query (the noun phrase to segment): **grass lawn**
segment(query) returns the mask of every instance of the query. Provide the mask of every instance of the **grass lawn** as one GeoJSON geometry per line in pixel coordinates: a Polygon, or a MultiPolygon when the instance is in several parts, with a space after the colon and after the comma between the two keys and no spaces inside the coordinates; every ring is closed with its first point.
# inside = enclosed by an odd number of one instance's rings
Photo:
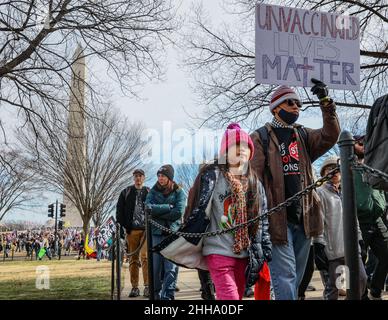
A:
{"type": "Polygon", "coordinates": [[[19,261],[0,263],[0,300],[5,300],[26,299],[31,300],[54,299],[78,300],[87,299],[102,299],[106,300],[110,299],[110,280],[111,264],[106,261],[96,262],[96,260],[45,260],[41,261],[19,261]],[[47,269],[49,273],[49,289],[36,289],[37,268],[42,266],[47,269]]]}

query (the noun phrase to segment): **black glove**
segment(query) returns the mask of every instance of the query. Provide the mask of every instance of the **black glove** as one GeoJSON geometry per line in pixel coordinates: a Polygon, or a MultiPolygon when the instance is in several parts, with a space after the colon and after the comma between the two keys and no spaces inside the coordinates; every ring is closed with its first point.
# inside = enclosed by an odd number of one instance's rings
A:
{"type": "Polygon", "coordinates": [[[328,270],[328,264],[329,262],[325,253],[325,247],[323,244],[319,243],[314,243],[314,249],[315,263],[319,271],[328,270]]]}
{"type": "Polygon", "coordinates": [[[314,84],[315,85],[311,88],[311,92],[315,95],[317,96],[320,101],[324,100],[329,99],[328,94],[328,89],[326,85],[326,84],[321,81],[314,78],[311,79],[311,80],[314,84]]]}

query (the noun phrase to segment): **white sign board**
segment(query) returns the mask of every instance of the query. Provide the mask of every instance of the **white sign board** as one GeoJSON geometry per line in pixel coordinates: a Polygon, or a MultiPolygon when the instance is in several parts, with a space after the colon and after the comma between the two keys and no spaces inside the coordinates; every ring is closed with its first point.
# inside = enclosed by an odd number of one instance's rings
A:
{"type": "Polygon", "coordinates": [[[336,89],[344,89],[356,91],[360,89],[360,60],[359,21],[356,17],[337,14],[305,10],[301,9],[264,4],[256,4],[255,26],[256,36],[255,42],[256,48],[256,83],[308,87],[312,86],[311,78],[316,78],[326,83],[329,88],[336,89]]]}

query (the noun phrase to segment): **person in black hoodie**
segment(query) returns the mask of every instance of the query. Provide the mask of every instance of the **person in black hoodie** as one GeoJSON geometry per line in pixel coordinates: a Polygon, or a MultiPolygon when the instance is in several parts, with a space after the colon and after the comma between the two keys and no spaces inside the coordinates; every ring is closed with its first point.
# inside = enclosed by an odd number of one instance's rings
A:
{"type": "Polygon", "coordinates": [[[119,197],[116,210],[116,217],[121,226],[121,236],[124,237],[124,229],[126,232],[126,236],[130,255],[129,268],[132,288],[129,294],[129,297],[136,297],[140,295],[139,284],[139,267],[141,266],[143,275],[144,289],[143,296],[148,297],[149,295],[148,282],[148,269],[147,248],[145,239],[146,235],[145,230],[145,200],[150,188],[144,187],[145,175],[144,170],[138,169],[133,172],[134,180],[134,184],[128,187],[122,191],[119,197]],[[139,261],[139,249],[141,245],[139,261]],[[135,252],[137,254],[130,254],[135,252]]]}

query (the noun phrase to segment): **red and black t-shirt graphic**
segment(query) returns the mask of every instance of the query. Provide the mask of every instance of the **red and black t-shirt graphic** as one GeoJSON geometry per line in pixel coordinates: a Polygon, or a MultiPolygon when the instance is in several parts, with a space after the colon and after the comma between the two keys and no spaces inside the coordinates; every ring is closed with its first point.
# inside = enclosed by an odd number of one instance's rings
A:
{"type": "Polygon", "coordinates": [[[280,146],[279,145],[281,158],[282,158],[283,170],[285,176],[292,175],[300,175],[299,160],[299,155],[297,142],[295,133],[292,133],[291,138],[288,142],[286,141],[281,141],[280,146]]]}
{"type": "MultiPolygon", "coordinates": [[[[279,142],[279,149],[283,167],[285,191],[285,200],[291,197],[301,190],[300,175],[301,175],[300,171],[299,152],[297,142],[296,135],[293,129],[283,128],[275,128],[274,130],[279,142]]],[[[301,223],[302,211],[301,201],[294,201],[287,208],[287,215],[288,221],[297,224],[301,223]]]]}

